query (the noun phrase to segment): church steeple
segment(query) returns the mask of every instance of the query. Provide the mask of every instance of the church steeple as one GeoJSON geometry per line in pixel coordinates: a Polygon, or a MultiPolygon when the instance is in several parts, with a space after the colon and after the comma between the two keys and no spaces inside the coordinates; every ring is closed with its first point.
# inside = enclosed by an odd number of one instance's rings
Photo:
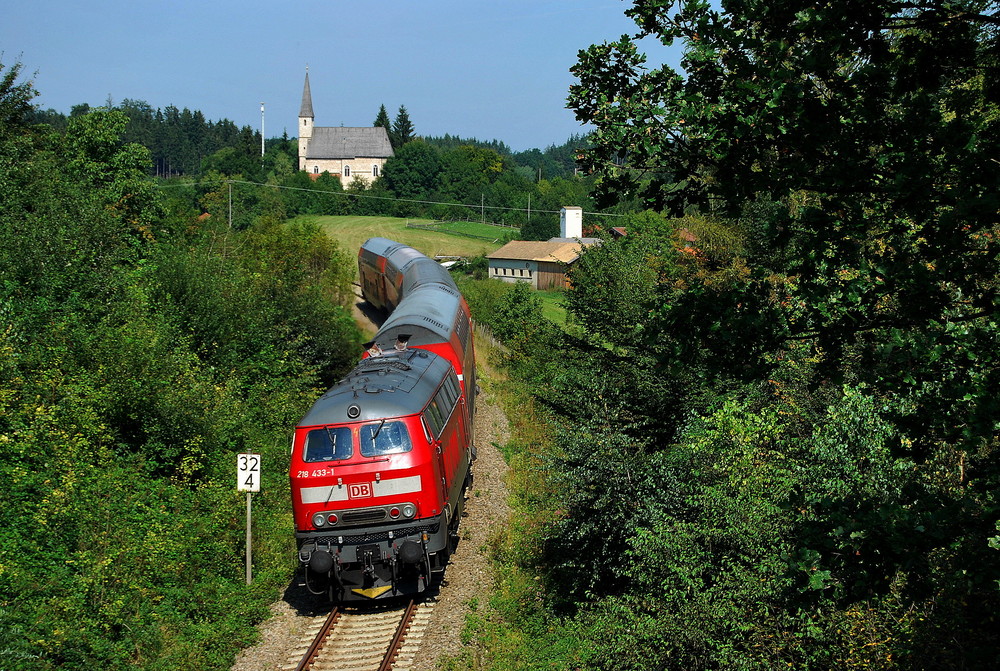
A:
{"type": "Polygon", "coordinates": [[[308,72],[308,67],[307,65],[299,116],[301,118],[314,118],[313,108],[311,94],[308,72]]]}
{"type": "Polygon", "coordinates": [[[314,117],[309,79],[307,65],[299,116],[299,129],[298,144],[299,170],[306,170],[306,160],[308,155],[309,143],[313,134],[314,117]]]}

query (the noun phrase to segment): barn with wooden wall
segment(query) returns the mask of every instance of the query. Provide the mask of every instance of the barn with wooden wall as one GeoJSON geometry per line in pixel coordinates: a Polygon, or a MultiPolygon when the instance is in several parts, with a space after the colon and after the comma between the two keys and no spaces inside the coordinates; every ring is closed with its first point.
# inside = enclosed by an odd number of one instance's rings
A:
{"type": "Polygon", "coordinates": [[[487,256],[489,267],[489,277],[508,282],[527,282],[535,289],[544,290],[569,286],[566,274],[567,269],[580,255],[583,245],[580,241],[555,240],[546,242],[532,241],[512,241],[487,256]]]}

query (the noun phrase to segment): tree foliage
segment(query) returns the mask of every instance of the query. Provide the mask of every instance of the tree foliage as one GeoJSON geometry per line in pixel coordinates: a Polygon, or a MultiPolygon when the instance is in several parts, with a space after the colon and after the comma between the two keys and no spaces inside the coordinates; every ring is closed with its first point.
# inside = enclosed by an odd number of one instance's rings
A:
{"type": "MultiPolygon", "coordinates": [[[[286,482],[278,466],[287,455],[287,429],[300,417],[320,386],[339,376],[359,349],[357,330],[345,306],[349,294],[350,260],[314,226],[277,226],[265,211],[242,232],[228,227],[225,216],[197,219],[198,211],[180,207],[166,215],[162,195],[146,177],[149,151],[121,138],[127,120],[120,109],[96,109],[69,118],[64,133],[33,125],[17,113],[0,120],[0,478],[0,664],[5,669],[229,668],[236,648],[247,640],[290,574],[286,482]],[[242,500],[232,492],[232,455],[245,451],[259,452],[272,467],[255,502],[255,586],[246,587],[243,572],[242,500]]],[[[0,91],[0,109],[24,110],[33,94],[31,85],[15,84],[0,91]]]]}
{"type": "Polygon", "coordinates": [[[373,127],[380,127],[385,128],[387,132],[391,132],[391,122],[384,104],[382,104],[373,123],[373,127]]]}
{"type": "Polygon", "coordinates": [[[7,134],[25,126],[28,115],[32,108],[30,101],[34,97],[35,92],[31,81],[18,81],[22,67],[21,62],[16,62],[11,66],[4,66],[0,62],[0,128],[7,134]]]}
{"type": "Polygon", "coordinates": [[[394,150],[397,150],[414,139],[414,127],[411,121],[407,110],[405,106],[401,105],[393,122],[390,131],[390,139],[394,150]]]}
{"type": "MultiPolygon", "coordinates": [[[[558,429],[552,445],[528,446],[550,490],[538,497],[545,512],[513,542],[523,572],[537,572],[544,589],[524,616],[500,609],[515,638],[550,617],[546,637],[580,640],[570,661],[512,646],[541,665],[620,668],[990,668],[1000,663],[993,614],[1000,605],[997,521],[997,325],[1000,217],[998,123],[1000,6],[986,1],[768,2],[632,2],[637,34],[581,51],[569,100],[581,120],[595,126],[583,163],[595,174],[598,201],[643,202],[654,211],[627,219],[627,237],[586,251],[573,271],[566,333],[539,350],[517,349],[509,370],[528,383],[558,429]],[[645,37],[684,47],[683,72],[647,63],[638,46],[645,37]]],[[[500,668],[515,656],[498,646],[500,668]]]]}
{"type": "Polygon", "coordinates": [[[641,36],[655,35],[666,43],[684,40],[686,78],[666,66],[647,70],[632,38],[585,49],[575,70],[580,80],[569,96],[579,118],[597,125],[586,163],[602,175],[604,193],[638,190],[651,204],[677,212],[691,205],[737,216],[750,202],[784,203],[755,230],[762,245],[783,253],[779,270],[798,277],[796,294],[805,306],[799,320],[782,324],[793,335],[817,334],[825,348],[838,349],[861,333],[884,327],[911,328],[933,321],[973,319],[991,313],[998,301],[996,278],[997,183],[1000,166],[993,158],[997,148],[997,25],[994,3],[935,2],[918,5],[887,0],[875,3],[731,3],[723,13],[697,1],[656,6],[639,3],[628,13],[639,23],[641,36]],[[626,169],[611,163],[621,151],[629,155],[626,169]]]}

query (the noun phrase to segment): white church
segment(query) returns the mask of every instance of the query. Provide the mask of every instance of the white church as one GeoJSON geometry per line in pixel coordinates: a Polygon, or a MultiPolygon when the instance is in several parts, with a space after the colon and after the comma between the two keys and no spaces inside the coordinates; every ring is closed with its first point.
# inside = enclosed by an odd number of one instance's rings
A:
{"type": "Polygon", "coordinates": [[[339,178],[345,188],[358,177],[369,184],[379,177],[386,161],[394,155],[386,129],[381,127],[315,127],[309,77],[307,68],[299,116],[298,151],[299,169],[316,176],[326,172],[339,178]]]}

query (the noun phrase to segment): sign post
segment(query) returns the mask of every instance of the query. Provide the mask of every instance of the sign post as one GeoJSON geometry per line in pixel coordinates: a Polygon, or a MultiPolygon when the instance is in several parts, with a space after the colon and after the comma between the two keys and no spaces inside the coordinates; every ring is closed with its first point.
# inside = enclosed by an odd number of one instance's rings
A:
{"type": "Polygon", "coordinates": [[[261,460],[259,454],[239,454],[237,460],[237,490],[246,492],[246,583],[250,585],[252,578],[252,546],[251,523],[251,502],[252,492],[260,492],[260,468],[261,460]]]}

